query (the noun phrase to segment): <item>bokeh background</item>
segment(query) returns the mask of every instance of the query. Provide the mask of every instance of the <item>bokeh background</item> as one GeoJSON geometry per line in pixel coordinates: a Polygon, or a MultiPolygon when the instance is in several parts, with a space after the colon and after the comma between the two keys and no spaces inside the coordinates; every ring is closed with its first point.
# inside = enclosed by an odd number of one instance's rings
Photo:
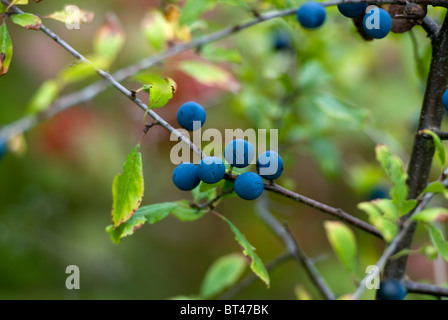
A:
{"type": "MultiPolygon", "coordinates": [[[[407,164],[421,104],[430,55],[430,43],[421,27],[415,27],[412,34],[390,35],[385,40],[364,42],[351,23],[333,7],[328,9],[327,23],[317,31],[304,31],[292,18],[271,20],[241,32],[213,45],[235,50],[240,58],[233,62],[215,63],[232,75],[223,85],[201,83],[177,68],[182,60],[206,61],[199,53],[188,51],[168,60],[149,71],[175,79],[178,89],[172,101],[157,112],[176,127],[176,109],[184,102],[191,100],[199,101],[207,110],[206,128],[230,129],[243,128],[279,128],[281,154],[285,161],[285,171],[278,183],[307,196],[345,210],[363,219],[368,218],[355,206],[390,187],[375,160],[374,147],[383,142],[407,164]],[[275,40],[279,33],[291,41],[289,50],[275,50],[275,40]]],[[[113,89],[108,89],[92,101],[69,109],[25,134],[26,152],[9,153],[0,163],[0,299],[164,299],[176,296],[197,294],[205,272],[214,261],[223,255],[241,250],[226,224],[210,214],[194,222],[182,222],[171,216],[152,226],[146,225],[118,245],[113,244],[105,229],[111,222],[112,181],[140,136],[143,126],[143,112],[113,89]],[[70,291],[65,288],[65,267],[76,264],[81,269],[81,289],[70,291]]],[[[56,76],[73,62],[73,58],[43,33],[25,29],[7,22],[13,40],[14,54],[10,72],[0,79],[0,125],[8,124],[23,116],[32,96],[43,82],[56,76]]],[[[75,4],[96,14],[93,24],[82,25],[80,30],[67,30],[64,24],[48,20],[46,24],[81,53],[88,54],[93,50],[92,37],[103,23],[108,11],[116,14],[126,35],[125,45],[110,69],[114,71],[156,52],[143,35],[140,23],[149,10],[161,10],[171,2],[135,0],[59,1],[45,0],[38,4],[32,3],[22,9],[43,15],[62,9],[65,4],[75,4]]],[[[354,276],[348,273],[333,254],[322,224],[331,217],[307,207],[268,193],[269,209],[281,220],[286,220],[303,249],[312,257],[324,255],[317,266],[338,296],[355,290],[354,276]]],[[[155,126],[146,136],[142,146],[145,182],[144,204],[190,199],[192,194],[176,190],[171,180],[173,166],[169,157],[172,145],[167,132],[155,126]]],[[[217,210],[231,220],[257,249],[258,254],[265,263],[284,252],[284,246],[257,216],[255,203],[232,198],[221,203],[217,210]]],[[[295,288],[301,284],[316,299],[320,298],[301,266],[294,261],[288,261],[270,272],[272,284],[269,290],[258,280],[234,297],[241,299],[296,299],[295,288]]],[[[251,14],[240,6],[221,2],[196,19],[190,26],[193,38],[252,19],[251,14]]],[[[423,255],[411,254],[407,275],[414,280],[444,283],[448,277],[446,265],[442,260],[430,261],[423,255]]],[[[355,230],[359,250],[357,278],[363,277],[366,266],[375,263],[383,249],[383,243],[355,230]]],[[[248,1],[259,12],[296,5],[286,1],[248,1]]],[[[414,244],[416,250],[430,243],[426,231],[420,228],[414,244]]],[[[98,79],[93,77],[80,82],[68,85],[61,94],[72,92],[98,79]]],[[[443,11],[430,9],[429,14],[440,23],[443,11]]],[[[125,81],[127,88],[138,89],[140,85],[134,81],[125,81]]],[[[433,179],[440,174],[441,167],[434,162],[433,179]]],[[[434,204],[445,205],[438,197],[434,204]]]]}

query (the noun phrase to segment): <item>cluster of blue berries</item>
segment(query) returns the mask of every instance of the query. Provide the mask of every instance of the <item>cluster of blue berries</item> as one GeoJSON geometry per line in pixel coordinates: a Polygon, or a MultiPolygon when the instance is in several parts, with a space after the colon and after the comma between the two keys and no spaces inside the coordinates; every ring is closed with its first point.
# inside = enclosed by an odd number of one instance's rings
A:
{"type": "MultiPolygon", "coordinates": [[[[381,39],[387,36],[391,30],[392,26],[392,18],[386,10],[379,8],[373,9],[366,13],[366,10],[368,6],[366,3],[355,3],[351,4],[342,4],[338,5],[339,12],[349,18],[358,18],[363,17],[363,26],[366,33],[371,37],[377,39],[381,39]],[[372,19],[374,23],[372,27],[372,19]]],[[[324,6],[318,2],[310,1],[311,2],[306,2],[301,6],[297,12],[297,18],[302,27],[312,30],[320,27],[326,21],[326,11],[324,6]]]]}
{"type": "MultiPolygon", "coordinates": [[[[275,151],[266,151],[257,158],[257,174],[253,172],[245,172],[237,177],[234,184],[234,190],[239,197],[246,200],[253,200],[259,197],[263,193],[264,185],[262,177],[267,180],[272,181],[280,177],[283,171],[283,160],[275,151]]],[[[213,184],[222,180],[226,173],[226,168],[223,160],[216,157],[204,157],[197,166],[192,163],[182,163],[175,168],[172,178],[176,187],[184,191],[188,191],[197,187],[201,181],[208,184],[213,184]]],[[[248,141],[241,139],[235,139],[226,146],[224,152],[224,159],[232,166],[238,168],[243,168],[249,166],[255,156],[255,152],[254,148],[248,141]]],[[[188,130],[195,130],[200,128],[193,127],[193,122],[200,122],[201,127],[205,123],[206,113],[202,106],[194,102],[187,102],[180,107],[177,116],[178,123],[184,128],[188,130]]]]}

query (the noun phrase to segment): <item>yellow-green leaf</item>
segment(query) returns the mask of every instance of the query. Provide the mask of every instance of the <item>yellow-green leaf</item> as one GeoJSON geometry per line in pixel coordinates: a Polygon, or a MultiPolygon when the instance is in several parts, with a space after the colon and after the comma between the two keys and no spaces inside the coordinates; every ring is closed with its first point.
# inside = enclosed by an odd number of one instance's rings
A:
{"type": "Polygon", "coordinates": [[[134,214],[140,205],[143,197],[144,185],[142,167],[142,159],[140,151],[140,145],[137,145],[128,156],[125,164],[124,165],[123,173],[116,176],[113,182],[113,197],[112,220],[114,228],[116,228],[123,223],[129,220],[134,214]]]}
{"type": "Polygon", "coordinates": [[[12,41],[10,35],[6,26],[6,24],[2,24],[0,27],[0,76],[4,75],[8,72],[12,57],[13,51],[12,41]]]}
{"type": "Polygon", "coordinates": [[[432,225],[428,224],[429,225],[426,225],[429,231],[431,240],[439,253],[444,259],[444,260],[448,262],[448,243],[444,238],[443,234],[442,233],[439,229],[432,225]]]}
{"type": "Polygon", "coordinates": [[[105,23],[101,26],[94,39],[94,49],[96,57],[100,59],[107,61],[105,63],[103,60],[102,65],[113,63],[123,46],[125,41],[125,34],[117,17],[112,14],[107,15],[105,23]]]}
{"type": "Polygon", "coordinates": [[[146,14],[143,19],[141,25],[143,33],[146,39],[155,49],[159,51],[165,48],[168,40],[172,40],[174,37],[174,32],[172,27],[163,14],[159,11],[151,11],[146,14]]]}
{"type": "Polygon", "coordinates": [[[28,29],[38,30],[42,27],[42,23],[41,19],[37,16],[33,14],[29,13],[24,13],[22,14],[17,14],[12,16],[11,18],[13,22],[14,23],[28,29]]]}
{"type": "Polygon", "coordinates": [[[255,248],[249,243],[245,237],[226,217],[219,215],[220,218],[227,222],[235,236],[235,238],[238,242],[243,250],[243,254],[249,259],[250,263],[251,270],[269,287],[270,281],[269,275],[262,261],[255,252],[255,248]]]}
{"type": "Polygon", "coordinates": [[[424,133],[432,136],[436,149],[437,154],[440,161],[442,165],[444,165],[446,161],[446,156],[445,149],[441,140],[439,136],[435,133],[428,129],[427,129],[422,132],[424,133]]]}
{"type": "Polygon", "coordinates": [[[169,202],[165,203],[159,203],[146,206],[140,207],[131,218],[127,221],[123,223],[118,227],[114,229],[113,225],[107,226],[106,231],[111,235],[111,239],[114,243],[119,244],[122,238],[126,237],[133,234],[146,222],[153,224],[163,219],[170,214],[170,213],[178,204],[174,202],[169,202]]]}
{"type": "Polygon", "coordinates": [[[87,24],[92,22],[94,18],[95,13],[80,9],[76,9],[71,5],[66,5],[63,10],[55,12],[49,15],[44,16],[44,18],[48,18],[64,23],[73,23],[78,22],[81,24],[87,24]]]}
{"type": "Polygon", "coordinates": [[[191,207],[189,202],[185,200],[182,200],[175,203],[179,204],[171,211],[172,215],[182,221],[194,221],[202,217],[207,211],[203,209],[204,210],[200,210],[196,208],[191,207]]]}
{"type": "Polygon", "coordinates": [[[247,265],[247,262],[245,257],[238,253],[232,253],[217,259],[208,270],[201,285],[200,294],[201,297],[207,299],[212,297],[229,287],[235,284],[242,275],[247,265]]]}
{"type": "Polygon", "coordinates": [[[356,255],[357,249],[355,237],[351,229],[342,223],[340,222],[328,221],[324,223],[326,231],[327,236],[332,247],[342,264],[351,272],[355,272],[356,266],[356,255]]]}
{"type": "Polygon", "coordinates": [[[413,220],[428,223],[434,222],[436,221],[440,218],[448,217],[448,209],[444,208],[427,208],[413,215],[412,218],[413,220]]]}
{"type": "Polygon", "coordinates": [[[46,80],[40,87],[31,100],[26,111],[27,114],[33,114],[41,112],[49,108],[51,104],[56,98],[59,92],[59,85],[57,81],[53,80],[46,80]]]}
{"type": "Polygon", "coordinates": [[[145,79],[148,84],[142,85],[145,92],[149,93],[149,100],[148,107],[149,109],[160,108],[166,105],[168,101],[172,99],[174,94],[176,90],[176,85],[175,81],[170,78],[163,78],[155,74],[150,75],[146,75],[145,79]]]}
{"type": "Polygon", "coordinates": [[[180,70],[181,70],[193,78],[197,81],[205,85],[218,87],[224,90],[232,91],[233,92],[239,90],[240,86],[238,82],[234,78],[228,71],[218,66],[198,61],[183,61],[180,65],[180,70]]]}

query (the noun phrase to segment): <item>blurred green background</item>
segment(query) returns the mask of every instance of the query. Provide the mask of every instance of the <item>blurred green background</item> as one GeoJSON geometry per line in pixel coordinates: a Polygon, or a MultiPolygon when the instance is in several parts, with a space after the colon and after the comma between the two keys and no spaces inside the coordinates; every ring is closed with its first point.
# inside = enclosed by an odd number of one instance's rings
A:
{"type": "MultiPolygon", "coordinates": [[[[207,121],[204,128],[232,129],[241,128],[279,128],[280,152],[285,161],[285,172],[278,183],[295,191],[366,219],[356,206],[359,202],[368,200],[373,191],[390,186],[375,161],[374,147],[383,142],[407,164],[424,90],[425,77],[419,77],[419,68],[426,74],[430,57],[430,43],[421,27],[415,27],[413,34],[389,35],[385,40],[366,42],[357,34],[352,23],[331,7],[324,27],[314,31],[305,31],[298,26],[293,17],[267,21],[213,45],[237,50],[239,61],[216,63],[233,75],[228,86],[200,83],[178,69],[180,61],[194,59],[204,61],[193,50],[176,56],[155,67],[150,71],[175,79],[178,87],[174,99],[158,113],[177,128],[176,110],[184,102],[195,99],[207,108],[207,121]],[[274,37],[280,31],[291,39],[292,50],[274,50],[274,37]]],[[[104,229],[111,221],[112,181],[141,135],[143,112],[112,88],[91,101],[75,107],[36,127],[26,134],[26,152],[22,155],[9,153],[0,164],[0,299],[161,299],[198,293],[201,281],[208,267],[220,256],[240,250],[226,224],[210,214],[195,222],[185,223],[171,216],[155,225],[146,225],[119,245],[113,244],[104,229]],[[78,265],[81,273],[81,289],[70,291],[65,288],[65,268],[69,265],[78,265]]],[[[10,72],[0,79],[0,125],[7,124],[23,116],[31,98],[42,82],[56,77],[59,71],[73,63],[73,58],[43,33],[25,29],[7,22],[15,48],[10,72]]],[[[110,0],[84,1],[46,1],[21,8],[27,11],[44,15],[63,8],[64,4],[75,4],[96,14],[93,24],[82,25],[80,30],[69,30],[56,21],[43,22],[81,53],[88,54],[93,51],[92,38],[109,12],[115,12],[126,34],[126,43],[110,71],[117,70],[155,52],[142,33],[140,23],[148,10],[161,10],[170,2],[110,0]]],[[[268,193],[270,210],[281,220],[287,220],[299,243],[310,257],[326,255],[317,265],[337,295],[350,294],[356,287],[352,277],[341,265],[331,250],[322,223],[332,218],[308,207],[268,193]]],[[[170,179],[174,166],[169,159],[172,143],[166,131],[156,127],[151,129],[142,145],[145,182],[144,204],[192,198],[191,194],[177,190],[170,179]]],[[[255,203],[233,198],[221,203],[217,210],[230,219],[256,248],[262,260],[267,263],[284,251],[283,245],[256,215],[255,203]]],[[[288,261],[270,272],[272,285],[268,290],[258,279],[234,298],[244,299],[295,299],[294,288],[303,284],[315,299],[320,298],[301,267],[294,261],[288,261]]],[[[194,20],[189,26],[194,37],[250,20],[252,15],[241,6],[221,3],[194,20]]],[[[433,282],[448,277],[445,263],[426,260],[426,256],[415,254],[410,257],[408,276],[413,280],[433,282]],[[440,271],[435,275],[435,263],[440,271]]],[[[382,251],[383,243],[355,229],[359,252],[359,280],[367,265],[374,264],[382,251]]],[[[249,5],[263,11],[291,6],[288,1],[248,1],[249,5]]],[[[420,228],[413,247],[418,248],[430,243],[425,230],[420,228]]],[[[67,86],[61,94],[68,93],[98,79],[92,78],[67,86]]],[[[440,23],[443,11],[430,9],[429,14],[440,23]]],[[[139,83],[127,80],[126,87],[138,90],[139,83]]],[[[434,180],[442,168],[434,162],[434,180]]]]}

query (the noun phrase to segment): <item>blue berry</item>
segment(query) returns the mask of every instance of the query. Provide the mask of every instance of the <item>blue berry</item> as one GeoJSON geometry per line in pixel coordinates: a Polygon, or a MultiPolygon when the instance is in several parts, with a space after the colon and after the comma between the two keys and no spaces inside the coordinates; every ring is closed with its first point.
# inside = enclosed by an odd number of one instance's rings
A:
{"type": "Polygon", "coordinates": [[[173,176],[172,177],[173,181],[177,188],[184,191],[188,191],[193,189],[199,185],[200,181],[197,168],[193,163],[183,163],[178,165],[173,172],[173,176]]]}
{"type": "Polygon", "coordinates": [[[268,180],[273,180],[277,179],[282,175],[283,171],[283,161],[277,152],[271,151],[266,151],[258,157],[257,162],[257,171],[260,175],[262,177],[268,180]]]}
{"type": "Polygon", "coordinates": [[[202,159],[198,165],[198,177],[204,182],[210,184],[216,183],[220,181],[224,177],[225,173],[225,166],[222,160],[216,157],[207,157],[202,159]]]}
{"type": "Polygon", "coordinates": [[[446,110],[448,111],[448,88],[443,95],[442,100],[442,102],[446,110]]]}
{"type": "Polygon", "coordinates": [[[363,25],[364,29],[368,35],[372,38],[377,39],[381,39],[387,36],[391,30],[392,26],[392,21],[391,17],[387,11],[381,8],[374,8],[369,11],[364,17],[363,21],[363,25]]]}
{"type": "Polygon", "coordinates": [[[344,4],[340,4],[337,6],[341,14],[349,18],[355,18],[360,17],[364,15],[368,4],[364,3],[348,3],[344,4]]]}
{"type": "Polygon", "coordinates": [[[235,181],[234,188],[237,195],[241,198],[245,200],[253,200],[257,198],[262,194],[264,189],[264,185],[263,181],[260,176],[255,173],[251,172],[245,172],[237,177],[235,181]]]}
{"type": "Polygon", "coordinates": [[[321,26],[325,22],[326,16],[326,11],[324,6],[319,3],[314,1],[309,1],[311,2],[306,2],[301,6],[297,12],[297,18],[302,27],[309,29],[315,29],[321,26]]]}
{"type": "Polygon", "coordinates": [[[0,139],[0,159],[4,157],[6,155],[7,151],[7,142],[1,138],[0,139]]]}
{"type": "Polygon", "coordinates": [[[386,199],[389,197],[388,194],[388,189],[382,186],[377,186],[371,190],[368,196],[368,199],[369,201],[379,199],[386,199]]]}
{"type": "Polygon", "coordinates": [[[407,294],[407,290],[406,289],[400,281],[396,279],[388,279],[380,283],[380,287],[377,291],[377,298],[380,300],[403,300],[407,294]]]}
{"type": "Polygon", "coordinates": [[[279,51],[283,51],[291,49],[291,40],[290,36],[287,32],[279,30],[280,31],[276,31],[273,35],[273,44],[274,50],[279,51]]]}
{"type": "Polygon", "coordinates": [[[205,110],[202,106],[195,102],[190,101],[183,104],[179,109],[177,115],[177,120],[180,126],[190,131],[196,130],[203,126],[205,122],[206,118],[206,114],[205,110]],[[194,126],[194,122],[200,122],[200,127],[196,123],[196,127],[194,126]]]}
{"type": "Polygon", "coordinates": [[[253,147],[248,141],[241,139],[236,139],[231,142],[227,144],[224,153],[225,160],[230,164],[238,168],[247,167],[251,162],[255,156],[255,152],[253,147]]]}

